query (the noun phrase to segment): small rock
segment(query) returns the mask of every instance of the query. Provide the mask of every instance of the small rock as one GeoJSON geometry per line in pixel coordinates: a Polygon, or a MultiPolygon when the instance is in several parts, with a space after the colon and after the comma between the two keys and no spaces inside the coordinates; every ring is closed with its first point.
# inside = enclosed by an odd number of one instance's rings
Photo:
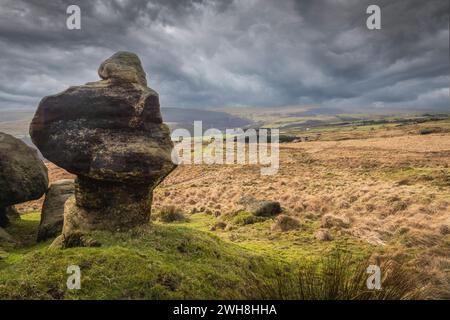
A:
{"type": "Polygon", "coordinates": [[[328,230],[324,229],[319,229],[314,235],[315,239],[319,240],[320,241],[329,241],[333,240],[333,238],[329,232],[328,230]]]}
{"type": "Polygon", "coordinates": [[[252,197],[244,196],[239,200],[238,204],[242,206],[244,211],[254,214],[256,216],[262,216],[267,217],[276,215],[282,212],[281,206],[279,202],[273,201],[259,200],[252,197]]]}
{"type": "Polygon", "coordinates": [[[39,227],[37,239],[38,242],[48,240],[46,239],[52,238],[60,234],[63,228],[64,216],[64,205],[67,199],[74,194],[74,179],[65,179],[54,182],[50,187],[46,195],[41,214],[41,221],[39,227]]]}
{"type": "Polygon", "coordinates": [[[300,227],[300,223],[297,219],[287,215],[280,215],[275,218],[274,222],[271,227],[272,232],[273,231],[286,231],[298,229],[300,227]]]}
{"type": "Polygon", "coordinates": [[[133,53],[129,52],[119,52],[107,59],[101,64],[98,70],[98,73],[101,78],[105,80],[109,80],[115,84],[121,84],[134,83],[139,84],[143,86],[147,86],[146,75],[142,67],[141,62],[137,55],[133,53]]]}

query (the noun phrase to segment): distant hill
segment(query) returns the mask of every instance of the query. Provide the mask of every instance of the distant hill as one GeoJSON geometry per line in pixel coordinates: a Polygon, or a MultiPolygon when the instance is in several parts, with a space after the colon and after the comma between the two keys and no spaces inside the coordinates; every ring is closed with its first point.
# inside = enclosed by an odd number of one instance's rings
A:
{"type": "Polygon", "coordinates": [[[213,111],[224,112],[232,115],[250,120],[262,124],[279,120],[280,118],[301,117],[313,117],[335,115],[346,113],[348,112],[342,109],[317,106],[279,106],[277,107],[226,107],[211,109],[213,111]]]}
{"type": "Polygon", "coordinates": [[[319,107],[315,107],[317,108],[311,108],[307,110],[295,112],[285,113],[289,116],[296,117],[307,117],[311,116],[328,115],[336,115],[345,113],[345,111],[341,109],[335,108],[319,107]]]}
{"type": "Polygon", "coordinates": [[[10,109],[0,109],[0,123],[9,122],[13,122],[23,120],[28,120],[30,121],[34,114],[35,110],[31,109],[16,109],[18,110],[10,109]]]}
{"type": "Polygon", "coordinates": [[[161,110],[164,122],[168,123],[171,129],[180,128],[184,128],[190,130],[192,129],[194,121],[202,121],[202,125],[204,130],[211,128],[215,128],[221,130],[228,128],[243,128],[252,124],[252,121],[248,119],[230,114],[226,112],[193,109],[175,108],[162,108],[161,110]]]}
{"type": "MultiPolygon", "coordinates": [[[[203,131],[212,128],[223,130],[227,128],[245,128],[251,125],[253,121],[224,112],[194,109],[172,108],[161,108],[164,122],[168,124],[171,129],[182,128],[186,129],[193,133],[193,127],[194,121],[202,121],[203,131]]],[[[0,131],[10,134],[21,139],[28,144],[32,146],[28,131],[30,122],[34,114],[35,110],[12,110],[3,110],[0,114],[0,131]]]]}

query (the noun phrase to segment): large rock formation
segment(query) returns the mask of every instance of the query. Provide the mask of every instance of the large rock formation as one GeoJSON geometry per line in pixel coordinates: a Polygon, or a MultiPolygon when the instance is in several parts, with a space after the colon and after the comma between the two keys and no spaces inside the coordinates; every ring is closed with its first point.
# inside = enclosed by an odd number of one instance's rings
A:
{"type": "Polygon", "coordinates": [[[37,241],[43,241],[55,237],[61,234],[63,226],[64,216],[64,206],[69,197],[74,195],[74,179],[63,179],[55,182],[51,184],[46,194],[41,213],[41,219],[38,232],[37,241]]]}
{"type": "Polygon", "coordinates": [[[5,226],[8,222],[8,216],[15,210],[9,207],[16,204],[40,198],[47,191],[48,183],[47,168],[39,158],[36,151],[28,146],[20,140],[15,138],[10,135],[0,132],[0,226],[5,226]]]}
{"type": "Polygon", "coordinates": [[[75,197],[68,199],[65,206],[63,234],[78,231],[101,229],[106,230],[123,230],[149,222],[152,190],[175,167],[171,160],[172,144],[168,127],[162,123],[158,93],[147,87],[146,76],[139,59],[134,53],[118,52],[102,63],[98,71],[102,80],[72,87],[61,93],[43,98],[30,125],[30,133],[32,140],[46,158],[77,176],[75,183],[75,197]]]}

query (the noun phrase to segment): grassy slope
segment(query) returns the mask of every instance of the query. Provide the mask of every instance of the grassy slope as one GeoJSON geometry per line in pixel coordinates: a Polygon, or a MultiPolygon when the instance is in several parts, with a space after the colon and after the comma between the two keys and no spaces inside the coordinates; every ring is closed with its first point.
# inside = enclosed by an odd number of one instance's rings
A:
{"type": "Polygon", "coordinates": [[[450,128],[450,119],[437,120],[429,119],[418,119],[418,121],[425,121],[420,123],[402,123],[397,119],[392,119],[393,122],[387,122],[391,120],[387,118],[385,123],[367,124],[363,122],[353,121],[350,123],[345,125],[341,125],[337,123],[320,126],[312,127],[307,131],[303,128],[301,126],[282,129],[282,133],[306,137],[307,137],[311,140],[336,141],[347,139],[361,139],[370,138],[376,136],[398,136],[408,134],[417,134],[424,130],[434,130],[439,129],[439,132],[449,132],[450,128]]]}
{"type": "MultiPolygon", "coordinates": [[[[369,245],[348,237],[349,238],[342,237],[333,242],[323,242],[317,241],[314,237],[314,232],[317,230],[319,222],[313,221],[302,220],[300,229],[287,232],[271,232],[270,227],[274,219],[267,219],[264,221],[251,224],[243,224],[237,223],[235,217],[230,219],[233,228],[227,231],[219,230],[215,231],[216,235],[228,242],[232,242],[239,246],[257,254],[282,263],[313,262],[319,259],[335,248],[344,248],[349,251],[357,258],[364,256],[374,249],[369,245]]],[[[213,224],[218,221],[211,215],[202,213],[198,213],[190,216],[190,221],[178,224],[197,229],[207,232],[213,224]]]]}
{"type": "Polygon", "coordinates": [[[207,298],[225,298],[235,296],[251,272],[261,275],[270,268],[269,264],[247,250],[234,245],[225,243],[213,235],[177,225],[154,225],[128,232],[112,235],[100,232],[95,234],[95,238],[101,241],[103,247],[95,248],[77,248],[62,250],[48,249],[49,242],[38,245],[27,244],[27,239],[35,231],[38,224],[38,214],[24,215],[22,222],[16,222],[12,228],[22,231],[23,248],[3,253],[0,262],[0,298],[77,298],[114,299],[143,298],[147,299],[188,298],[198,299],[207,298]],[[78,291],[66,291],[66,268],[72,264],[81,266],[82,274],[82,289],[78,291]]]}
{"type": "MultiPolygon", "coordinates": [[[[191,215],[188,222],[165,224],[154,222],[149,226],[124,233],[111,234],[98,232],[93,235],[103,244],[98,248],[47,249],[51,241],[41,244],[34,244],[39,218],[38,212],[22,216],[22,220],[14,223],[8,230],[16,235],[20,235],[21,246],[17,248],[6,248],[0,255],[0,298],[7,299],[147,299],[207,299],[240,298],[243,290],[256,279],[270,279],[278,268],[289,265],[294,262],[315,260],[334,248],[336,244],[313,241],[312,228],[308,227],[299,232],[287,232],[264,240],[269,221],[237,227],[231,232],[218,232],[214,234],[208,230],[214,219],[211,215],[201,214],[191,215]],[[66,270],[69,265],[79,265],[82,273],[82,289],[70,291],[66,289],[66,270]]],[[[356,243],[343,243],[346,249],[358,253],[355,257],[363,257],[365,250],[356,243]]]]}

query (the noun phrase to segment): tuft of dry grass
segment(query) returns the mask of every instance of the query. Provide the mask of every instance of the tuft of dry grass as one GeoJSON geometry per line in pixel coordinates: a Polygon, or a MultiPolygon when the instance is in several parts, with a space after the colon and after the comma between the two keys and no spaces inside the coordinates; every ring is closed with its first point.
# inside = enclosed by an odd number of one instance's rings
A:
{"type": "Polygon", "coordinates": [[[179,221],[181,222],[183,221],[187,221],[187,219],[181,209],[180,209],[175,206],[166,206],[168,207],[163,207],[159,212],[156,217],[159,220],[163,222],[168,223],[179,221]]]}
{"type": "Polygon", "coordinates": [[[381,289],[368,289],[366,283],[368,278],[367,267],[372,264],[369,258],[358,261],[349,253],[338,249],[319,261],[298,266],[292,270],[284,268],[277,270],[275,277],[261,281],[254,278],[243,295],[250,299],[297,300],[390,300],[417,299],[425,299],[430,297],[431,291],[420,286],[427,280],[423,276],[405,268],[393,260],[389,260],[381,264],[381,289]]]}
{"type": "Polygon", "coordinates": [[[271,228],[272,231],[279,231],[283,232],[293,230],[299,229],[300,228],[300,224],[299,220],[293,217],[284,214],[280,214],[282,215],[279,215],[275,218],[271,228]]]}

